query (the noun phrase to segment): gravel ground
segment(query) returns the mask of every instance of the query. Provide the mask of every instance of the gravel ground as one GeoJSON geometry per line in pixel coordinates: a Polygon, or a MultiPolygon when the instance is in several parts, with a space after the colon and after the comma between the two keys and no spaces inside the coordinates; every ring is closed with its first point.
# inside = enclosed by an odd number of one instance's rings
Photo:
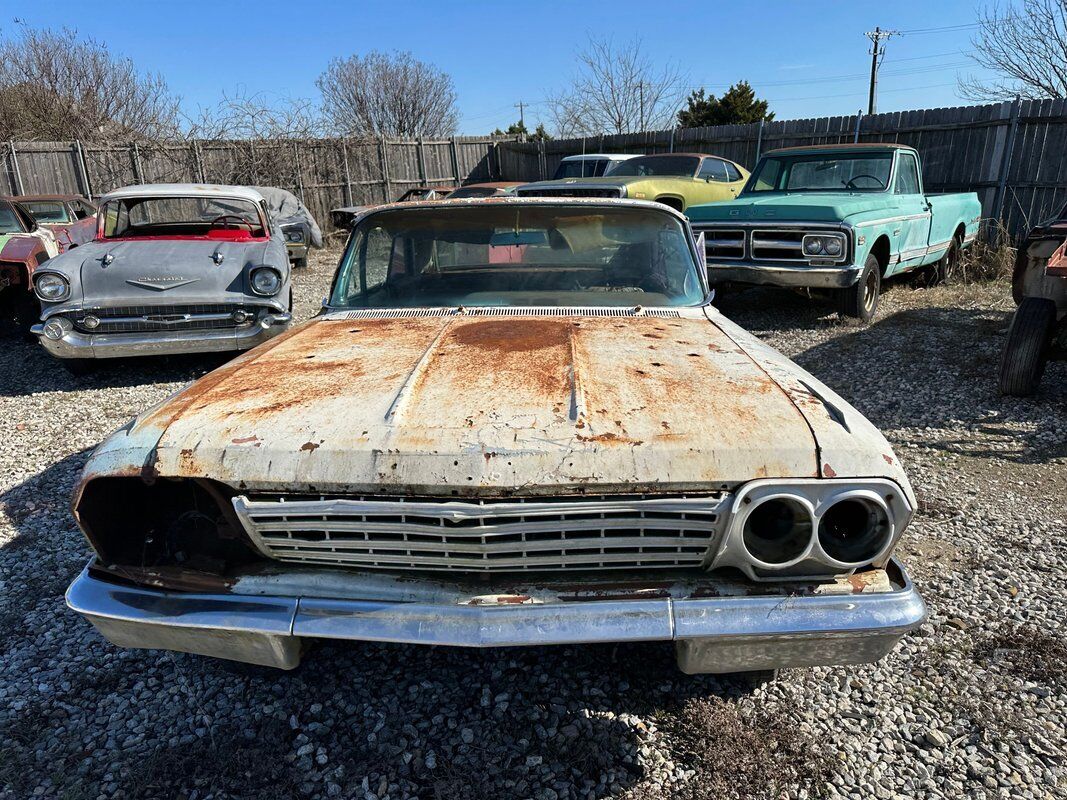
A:
{"type": "MultiPolygon", "coordinates": [[[[0,797],[255,798],[536,798],[790,796],[1067,797],[1067,643],[1067,546],[1067,368],[1054,366],[1036,400],[1001,400],[994,390],[996,365],[1011,309],[1006,284],[921,291],[892,288],[874,324],[865,329],[838,322],[825,306],[782,293],[755,290],[724,298],[722,309],[829,383],[883,429],[907,467],[923,504],[902,551],[931,608],[930,622],[876,666],[785,671],[778,682],[753,691],[727,680],[678,674],[670,647],[656,645],[476,651],[366,644],[323,644],[296,673],[236,674],[214,661],[179,654],[118,650],[62,605],[63,590],[90,555],[67,510],[73,482],[91,447],[134,414],[217,365],[219,360],[183,359],[114,365],[86,378],[71,378],[36,346],[6,340],[0,353],[0,576],[2,644],[0,679],[0,797]]],[[[333,267],[329,254],[298,275],[299,314],[312,314],[333,267]]]]}

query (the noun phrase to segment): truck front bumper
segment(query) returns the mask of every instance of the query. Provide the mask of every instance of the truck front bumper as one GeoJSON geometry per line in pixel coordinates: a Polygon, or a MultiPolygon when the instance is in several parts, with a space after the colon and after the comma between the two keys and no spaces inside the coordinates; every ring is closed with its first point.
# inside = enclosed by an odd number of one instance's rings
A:
{"type": "MultiPolygon", "coordinates": [[[[417,599],[387,591],[373,591],[375,581],[390,580],[379,575],[366,578],[371,600],[269,593],[270,584],[259,584],[248,593],[186,593],[121,584],[90,574],[91,563],[70,586],[66,596],[67,605],[87,618],[109,642],[126,647],[175,650],[289,669],[299,664],[303,640],[316,638],[473,647],[530,646],[605,642],[674,641],[680,668],[687,673],[716,673],[873,662],[887,654],[903,635],[920,625],[926,617],[925,605],[901,565],[892,561],[885,571],[877,570],[830,584],[837,590],[826,592],[761,587],[750,594],[709,577],[681,594],[661,583],[647,589],[566,594],[459,597],[428,590],[417,599]]],[[[321,590],[329,580],[315,583],[321,590]]]]}
{"type": "Polygon", "coordinates": [[[96,359],[206,352],[219,352],[251,349],[286,330],[291,322],[291,314],[284,312],[273,312],[246,327],[214,330],[162,331],[158,332],[89,334],[71,330],[57,340],[44,335],[44,324],[32,325],[31,330],[49,353],[58,358],[96,359]]]}
{"type": "Polygon", "coordinates": [[[725,262],[719,263],[707,262],[708,279],[711,284],[730,283],[738,283],[799,288],[816,288],[821,289],[846,288],[855,285],[863,268],[855,265],[846,265],[838,267],[812,267],[800,265],[772,265],[738,262],[725,262]]]}

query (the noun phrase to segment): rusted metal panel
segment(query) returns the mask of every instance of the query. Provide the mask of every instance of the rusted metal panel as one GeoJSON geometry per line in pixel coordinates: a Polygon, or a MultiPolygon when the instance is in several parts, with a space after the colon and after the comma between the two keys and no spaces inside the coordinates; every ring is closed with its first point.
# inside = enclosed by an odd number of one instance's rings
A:
{"type": "Polygon", "coordinates": [[[198,382],[168,403],[146,414],[125,436],[142,443],[159,438],[151,469],[166,475],[213,478],[243,489],[433,494],[542,493],[584,489],[638,492],[718,488],[756,477],[810,477],[817,473],[815,442],[805,418],[778,384],[698,309],[682,309],[678,318],[569,317],[545,319],[439,316],[392,319],[320,319],[198,382]]]}

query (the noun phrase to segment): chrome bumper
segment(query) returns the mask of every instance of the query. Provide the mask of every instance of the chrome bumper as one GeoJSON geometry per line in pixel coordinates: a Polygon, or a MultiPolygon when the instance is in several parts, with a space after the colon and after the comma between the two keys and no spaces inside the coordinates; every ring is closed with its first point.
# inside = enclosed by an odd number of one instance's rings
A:
{"type": "Polygon", "coordinates": [[[815,267],[787,265],[765,265],[749,263],[716,263],[708,262],[706,266],[710,284],[727,283],[740,283],[789,287],[814,288],[845,288],[855,285],[862,270],[862,266],[848,265],[837,267],[815,267]]]}
{"type": "Polygon", "coordinates": [[[289,259],[293,260],[307,257],[309,252],[309,247],[307,243],[291,243],[287,242],[286,246],[289,259]]]}
{"type": "Polygon", "coordinates": [[[675,641],[679,667],[687,673],[713,673],[870,662],[885,656],[902,636],[925,620],[926,606],[901,566],[892,562],[888,591],[798,595],[780,594],[716,596],[557,599],[551,602],[510,601],[457,603],[444,598],[431,602],[408,602],[394,598],[369,600],[254,594],[207,594],[175,592],[116,584],[90,575],[88,566],[71,585],[65,598],[69,607],[83,615],[112,643],[126,647],[175,650],[290,669],[298,665],[304,637],[471,647],[524,646],[604,642],[675,641]]]}
{"type": "Polygon", "coordinates": [[[291,320],[290,313],[276,312],[267,315],[248,327],[217,330],[166,331],[139,333],[87,334],[72,330],[60,339],[51,339],[45,336],[43,323],[32,325],[31,331],[50,354],[59,358],[114,358],[204,352],[218,352],[250,349],[287,329],[291,320]]]}

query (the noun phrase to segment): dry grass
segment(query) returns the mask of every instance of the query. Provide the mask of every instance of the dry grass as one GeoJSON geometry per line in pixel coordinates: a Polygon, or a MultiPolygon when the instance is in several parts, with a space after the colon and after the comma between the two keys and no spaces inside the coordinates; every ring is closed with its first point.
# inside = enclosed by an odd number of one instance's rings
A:
{"type": "Polygon", "coordinates": [[[1004,671],[1030,681],[1058,686],[1067,686],[1067,643],[1060,637],[1029,627],[1021,625],[983,638],[972,652],[972,656],[978,663],[1004,671]]]}
{"type": "Polygon", "coordinates": [[[983,223],[978,237],[972,245],[962,253],[947,275],[947,281],[951,284],[971,284],[1010,279],[1015,261],[1016,249],[1011,236],[1000,220],[987,220],[983,223]]]}

